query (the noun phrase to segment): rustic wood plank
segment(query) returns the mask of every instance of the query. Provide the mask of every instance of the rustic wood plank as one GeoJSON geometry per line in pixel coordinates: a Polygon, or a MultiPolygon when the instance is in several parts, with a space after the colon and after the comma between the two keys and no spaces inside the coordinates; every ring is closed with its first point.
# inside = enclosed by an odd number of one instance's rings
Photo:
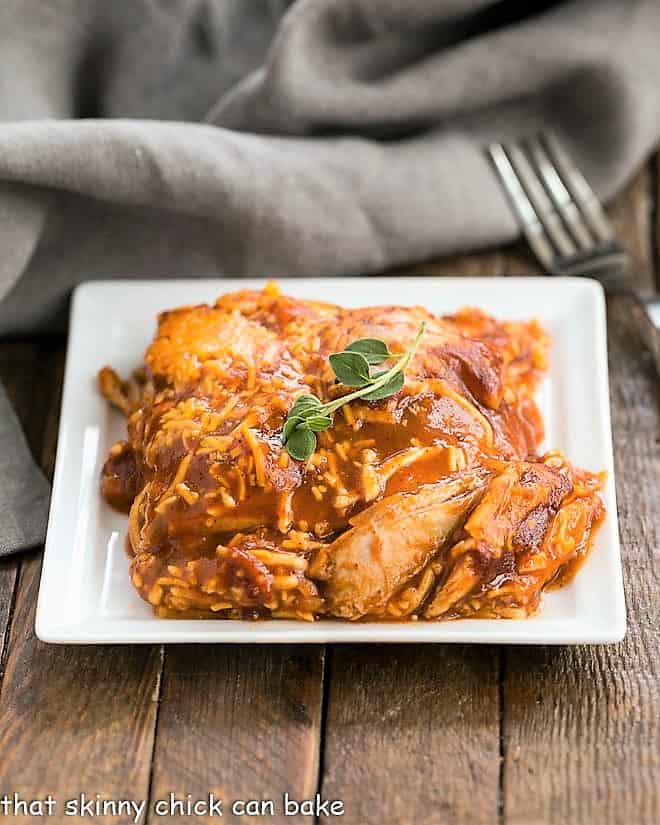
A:
{"type": "MultiPolygon", "coordinates": [[[[260,821],[298,823],[311,821],[310,817],[282,816],[282,798],[285,792],[296,801],[313,797],[318,783],[324,652],[322,647],[177,646],[167,648],[153,769],[152,804],[174,792],[178,798],[207,799],[210,792],[225,802],[223,822],[253,821],[251,817],[232,816],[231,805],[235,800],[273,800],[275,814],[260,821]]],[[[148,822],[159,821],[153,815],[148,822]]]]}
{"type": "MultiPolygon", "coordinates": [[[[159,647],[61,647],[41,644],[34,635],[34,618],[41,562],[34,553],[22,562],[0,703],[0,746],[3,790],[19,793],[23,798],[36,798],[51,793],[62,803],[83,793],[117,799],[146,799],[148,791],[161,663],[159,647]]],[[[41,463],[52,473],[63,359],[63,345],[53,352],[49,343],[38,352],[45,373],[51,377],[49,398],[39,397],[36,405],[48,410],[41,463]]],[[[117,822],[117,817],[98,817],[95,822],[117,822]]],[[[29,821],[26,817],[17,816],[15,822],[29,821]]]]}
{"type": "MultiPolygon", "coordinates": [[[[613,428],[619,511],[629,624],[626,640],[621,645],[602,647],[507,649],[504,667],[504,823],[508,825],[528,825],[532,823],[581,823],[587,825],[653,824],[660,821],[660,642],[657,631],[660,620],[660,580],[657,575],[660,501],[660,425],[657,378],[641,341],[627,298],[609,300],[609,338],[613,428]]],[[[609,211],[618,234],[633,254],[635,285],[648,285],[652,279],[649,180],[648,169],[637,176],[609,211]]]]}
{"type": "Polygon", "coordinates": [[[654,280],[654,260],[652,248],[653,233],[652,228],[653,199],[654,186],[652,170],[652,164],[647,164],[637,173],[624,190],[607,209],[615,234],[626,247],[631,257],[629,274],[631,286],[641,289],[651,286],[654,280]]]}
{"type": "Polygon", "coordinates": [[[527,825],[534,822],[612,825],[629,822],[639,825],[655,825],[660,819],[660,645],[657,628],[660,624],[659,533],[660,481],[658,394],[655,376],[638,337],[624,298],[610,303],[610,327],[612,407],[616,455],[617,488],[629,624],[626,642],[616,646],[555,649],[541,648],[507,652],[505,670],[505,737],[504,808],[506,825],[527,825]]]}
{"type": "MultiPolygon", "coordinates": [[[[499,757],[499,655],[496,648],[471,646],[341,646],[332,649],[324,758],[323,797],[344,800],[347,822],[369,825],[391,822],[401,825],[494,825],[498,815],[499,757]]],[[[333,822],[332,816],[320,822],[333,822]]]]}
{"type": "Polygon", "coordinates": [[[15,589],[18,579],[19,561],[14,558],[2,558],[0,562],[0,686],[4,673],[5,655],[9,629],[13,613],[15,589]]]}

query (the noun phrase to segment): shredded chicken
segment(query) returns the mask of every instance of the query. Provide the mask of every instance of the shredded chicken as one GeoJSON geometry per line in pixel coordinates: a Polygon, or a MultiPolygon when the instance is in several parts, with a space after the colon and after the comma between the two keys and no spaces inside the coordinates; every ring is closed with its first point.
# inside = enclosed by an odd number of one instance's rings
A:
{"type": "Polygon", "coordinates": [[[605,512],[598,493],[602,477],[573,468],[560,453],[537,456],[544,429],[533,395],[547,362],[548,338],[537,322],[502,323],[475,309],[447,317],[433,316],[423,308],[391,306],[354,309],[289,298],[271,284],[262,291],[246,290],[221,296],[214,306],[185,307],[161,314],[144,366],[125,382],[108,366],[99,372],[100,391],[128,416],[128,436],[111,449],[102,474],[102,492],[112,505],[127,512],[132,584],[160,615],[314,619],[326,615],[347,619],[438,618],[527,615],[537,609],[543,589],[567,580],[588,552],[592,534],[605,512]],[[348,392],[335,379],[327,358],[358,338],[382,338],[392,352],[404,352],[423,319],[427,329],[397,394],[377,402],[353,401],[336,412],[332,427],[318,434],[317,448],[306,462],[293,460],[279,437],[288,411],[299,395],[312,392],[325,402],[348,392]]]}

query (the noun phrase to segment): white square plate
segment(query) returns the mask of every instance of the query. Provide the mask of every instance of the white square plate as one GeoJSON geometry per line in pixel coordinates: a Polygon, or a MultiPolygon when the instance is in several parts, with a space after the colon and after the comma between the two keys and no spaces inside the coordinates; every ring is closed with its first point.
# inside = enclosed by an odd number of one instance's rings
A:
{"type": "Polygon", "coordinates": [[[553,644],[614,642],[625,634],[625,613],[617,522],[610,424],[604,297],[600,285],[584,279],[452,278],[364,278],[358,279],[299,279],[281,281],[283,290],[297,297],[336,301],[352,307],[380,303],[421,304],[438,314],[473,304],[505,320],[538,317],[553,337],[551,368],[538,397],[546,421],[546,444],[564,450],[573,462],[593,470],[606,469],[610,476],[604,495],[609,514],[598,533],[592,553],[570,586],[546,594],[540,614],[525,620],[464,620],[434,623],[342,623],[326,619],[311,623],[290,621],[182,620],[156,618],[134,591],[127,574],[128,562],[123,548],[127,519],[104,504],[99,492],[99,473],[109,446],[125,433],[125,421],[97,394],[96,371],[108,363],[124,374],[142,362],[142,354],[152,337],[158,311],[182,305],[214,301],[219,294],[239,288],[259,288],[263,281],[231,280],[89,282],[77,288],[73,302],[54,485],[36,622],[38,638],[53,643],[118,643],[209,642],[262,643],[389,642],[455,642],[553,644]]]}

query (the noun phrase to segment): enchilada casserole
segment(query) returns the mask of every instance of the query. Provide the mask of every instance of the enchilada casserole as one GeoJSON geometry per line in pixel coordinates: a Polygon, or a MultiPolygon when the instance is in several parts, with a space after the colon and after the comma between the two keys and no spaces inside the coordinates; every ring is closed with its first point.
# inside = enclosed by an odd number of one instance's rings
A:
{"type": "MultiPolygon", "coordinates": [[[[108,366],[98,373],[101,392],[127,415],[127,439],[112,446],[102,472],[102,493],[112,506],[127,512],[131,583],[160,616],[372,620],[433,620],[465,617],[522,618],[537,611],[544,590],[567,582],[585,558],[605,509],[598,493],[605,476],[575,467],[558,451],[539,454],[544,425],[533,397],[546,368],[550,341],[538,322],[500,322],[474,308],[439,318],[421,307],[381,306],[355,309],[286,297],[271,283],[261,291],[240,291],[221,296],[214,305],[185,307],[162,313],[143,366],[124,381],[108,366]],[[383,365],[405,363],[388,393],[341,402],[356,388],[339,380],[333,354],[359,351],[364,342],[381,349],[383,365]],[[287,415],[294,431],[309,430],[304,457],[286,443],[287,415]],[[321,412],[315,418],[291,416],[310,396],[321,412]]],[[[362,383],[389,380],[384,371],[371,366],[362,383]]]]}

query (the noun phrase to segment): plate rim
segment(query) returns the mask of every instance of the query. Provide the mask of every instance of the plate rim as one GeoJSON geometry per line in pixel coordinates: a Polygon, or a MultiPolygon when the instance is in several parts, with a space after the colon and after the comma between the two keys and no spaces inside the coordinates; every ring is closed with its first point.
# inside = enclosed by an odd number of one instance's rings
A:
{"type": "MultiPolygon", "coordinates": [[[[596,314],[593,328],[597,358],[594,383],[599,396],[601,436],[604,440],[610,486],[608,518],[613,520],[609,533],[613,565],[611,586],[614,597],[607,627],[580,628],[580,619],[547,620],[541,635],[534,633],[534,617],[522,620],[461,619],[454,622],[394,622],[350,623],[328,620],[312,623],[265,620],[261,622],[170,619],[159,620],[94,618],[77,624],[54,622],[45,598],[48,587],[48,571],[55,558],[57,511],[65,484],[68,418],[75,361],[72,355],[81,331],[80,318],[86,304],[96,293],[108,290],[124,294],[127,290],[175,287],[234,289],[266,284],[270,278],[224,278],[216,276],[190,279],[101,279],[82,282],[74,289],[71,305],[52,494],[35,621],[35,633],[41,641],[54,644],[152,644],[175,643],[295,644],[362,643],[397,643],[562,645],[616,643],[625,637],[627,622],[616,499],[610,405],[605,293],[600,283],[589,278],[559,277],[552,279],[552,289],[581,289],[588,297],[596,314]],[[450,637],[439,638],[450,624],[454,629],[450,637]],[[485,633],[485,622],[499,628],[485,633]]],[[[431,281],[446,288],[482,282],[512,288],[521,283],[543,292],[549,288],[549,280],[535,276],[493,277],[483,276],[391,276],[317,278],[276,278],[283,289],[315,281],[333,282],[345,287],[352,281],[363,287],[366,280],[387,282],[391,286],[431,281]]]]}

